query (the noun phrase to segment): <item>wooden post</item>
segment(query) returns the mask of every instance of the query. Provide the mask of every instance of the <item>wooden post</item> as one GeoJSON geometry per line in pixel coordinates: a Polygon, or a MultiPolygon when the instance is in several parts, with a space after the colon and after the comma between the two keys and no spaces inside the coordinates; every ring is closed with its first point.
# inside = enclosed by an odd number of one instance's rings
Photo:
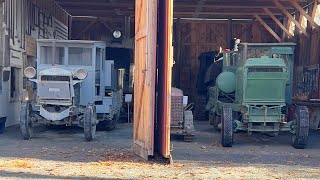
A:
{"type": "Polygon", "coordinates": [[[84,28],[75,36],[75,39],[77,39],[84,33],[92,27],[97,21],[98,20],[94,20],[91,22],[84,28]]]}
{"type": "Polygon", "coordinates": [[[181,60],[181,29],[181,20],[179,17],[176,22],[176,41],[175,46],[175,65],[174,67],[175,71],[174,76],[175,74],[175,84],[179,89],[180,87],[180,81],[181,65],[182,65],[181,60]]]}
{"type": "Polygon", "coordinates": [[[72,40],[73,39],[72,36],[72,29],[73,17],[71,16],[69,16],[69,25],[68,29],[69,33],[69,38],[67,39],[72,40]]]}
{"type": "MultiPolygon", "coordinates": [[[[232,20],[230,17],[228,20],[227,38],[227,41],[229,48],[232,48],[233,44],[232,46],[231,42],[233,38],[232,25],[232,20]]],[[[237,37],[235,38],[239,38],[241,37],[237,37]]]]}
{"type": "Polygon", "coordinates": [[[125,38],[129,39],[130,37],[131,31],[130,33],[131,29],[130,30],[131,26],[130,28],[131,22],[131,20],[130,15],[129,17],[125,17],[125,31],[124,35],[125,33],[125,38]]]}

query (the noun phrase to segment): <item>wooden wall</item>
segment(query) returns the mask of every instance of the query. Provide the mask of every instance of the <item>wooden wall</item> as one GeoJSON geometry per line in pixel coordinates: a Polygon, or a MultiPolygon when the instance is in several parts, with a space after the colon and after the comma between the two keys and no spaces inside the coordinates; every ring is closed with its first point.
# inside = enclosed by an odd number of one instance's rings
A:
{"type": "Polygon", "coordinates": [[[298,66],[302,66],[315,65],[320,63],[320,32],[315,29],[311,30],[313,31],[308,31],[310,32],[310,36],[309,38],[304,36],[303,34],[299,34],[297,40],[296,39],[298,46],[297,45],[296,63],[294,63],[298,66]]]}
{"type": "Polygon", "coordinates": [[[57,19],[65,25],[68,26],[69,20],[69,14],[60,6],[53,0],[32,0],[32,2],[36,5],[41,8],[52,16],[56,17],[57,19]]]}

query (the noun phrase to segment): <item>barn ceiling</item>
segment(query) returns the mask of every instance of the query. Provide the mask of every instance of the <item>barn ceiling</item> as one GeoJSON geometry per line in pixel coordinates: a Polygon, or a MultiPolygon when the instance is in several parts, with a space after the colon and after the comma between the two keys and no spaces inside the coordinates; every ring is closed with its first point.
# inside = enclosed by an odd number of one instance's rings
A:
{"type": "MultiPolygon", "coordinates": [[[[282,6],[291,13],[297,10],[292,5],[289,0],[174,0],[174,17],[187,18],[232,18],[236,19],[249,18],[254,18],[257,14],[263,18],[269,18],[269,16],[263,8],[267,8],[276,16],[283,16],[283,11],[277,6],[275,1],[279,1],[282,6]]],[[[121,18],[125,16],[129,16],[134,17],[134,0],[64,0],[54,0],[72,16],[91,16],[105,18],[121,18]]],[[[291,0],[299,3],[302,7],[307,5],[312,0],[291,0]]]]}

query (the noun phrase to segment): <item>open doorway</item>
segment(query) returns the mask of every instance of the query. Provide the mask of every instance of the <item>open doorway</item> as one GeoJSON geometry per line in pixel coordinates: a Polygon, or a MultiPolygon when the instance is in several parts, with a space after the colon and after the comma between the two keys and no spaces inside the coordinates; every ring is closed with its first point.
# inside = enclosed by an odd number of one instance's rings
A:
{"type": "Polygon", "coordinates": [[[125,98],[129,96],[131,97],[133,93],[133,74],[134,60],[133,53],[134,55],[133,49],[125,48],[119,48],[107,47],[106,50],[106,59],[109,60],[113,60],[114,62],[114,67],[117,71],[118,81],[117,83],[120,89],[121,89],[124,96],[124,102],[123,100],[119,121],[119,123],[129,123],[133,122],[133,110],[132,99],[130,103],[125,101],[130,101],[125,98]]]}

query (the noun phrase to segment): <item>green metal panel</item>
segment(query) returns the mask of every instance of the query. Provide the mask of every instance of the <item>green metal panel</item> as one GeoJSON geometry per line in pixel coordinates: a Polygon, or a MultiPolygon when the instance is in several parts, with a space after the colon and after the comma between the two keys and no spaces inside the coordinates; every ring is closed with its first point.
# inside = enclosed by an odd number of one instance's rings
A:
{"type": "Polygon", "coordinates": [[[252,106],[248,108],[249,113],[248,120],[250,122],[280,122],[282,117],[281,108],[281,106],[269,107],[258,107],[252,106]]]}
{"type": "Polygon", "coordinates": [[[235,98],[236,102],[243,102],[243,86],[244,74],[243,70],[244,71],[243,67],[239,67],[236,73],[236,89],[235,98]]]}
{"type": "Polygon", "coordinates": [[[270,58],[266,57],[260,58],[254,58],[248,59],[244,67],[244,83],[243,94],[244,92],[243,99],[244,103],[276,103],[274,102],[281,103],[285,103],[285,91],[288,74],[286,71],[286,66],[283,60],[281,59],[270,58]]]}
{"type": "Polygon", "coordinates": [[[242,59],[240,64],[243,65],[246,63],[247,59],[252,58],[259,58],[262,56],[267,56],[271,57],[275,54],[280,58],[284,59],[286,63],[288,70],[289,75],[286,87],[286,101],[287,105],[292,103],[292,97],[293,79],[293,75],[294,53],[296,44],[294,43],[241,43],[239,46],[239,52],[237,53],[241,54],[242,59]]]}
{"type": "Polygon", "coordinates": [[[251,102],[275,102],[284,103],[285,101],[285,90],[287,78],[287,73],[283,72],[270,72],[264,73],[258,72],[260,73],[248,73],[247,79],[246,80],[246,84],[244,92],[244,102],[248,103],[251,102]]]}
{"type": "Polygon", "coordinates": [[[252,58],[248,59],[245,65],[243,66],[248,68],[248,67],[265,66],[282,67],[285,68],[286,66],[286,65],[283,59],[277,58],[270,58],[266,56],[264,56],[260,58],[252,58]]]}
{"type": "Polygon", "coordinates": [[[290,55],[294,54],[293,49],[292,47],[271,47],[271,53],[273,54],[277,54],[290,55]]]}

